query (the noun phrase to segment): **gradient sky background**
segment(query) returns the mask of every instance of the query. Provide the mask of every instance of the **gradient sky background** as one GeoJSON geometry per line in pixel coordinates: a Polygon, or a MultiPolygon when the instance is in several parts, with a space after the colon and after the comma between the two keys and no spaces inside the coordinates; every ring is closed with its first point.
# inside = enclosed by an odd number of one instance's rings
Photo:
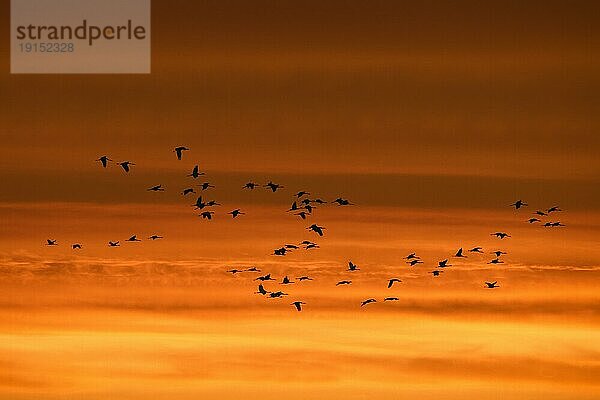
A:
{"type": "Polygon", "coordinates": [[[593,399],[600,389],[599,277],[600,265],[600,100],[600,5],[589,2],[388,2],[152,1],[152,75],[9,75],[9,1],[3,1],[0,11],[0,399],[141,399],[234,398],[461,399],[471,395],[484,399],[593,399]],[[303,189],[329,200],[341,195],[358,204],[354,208],[319,207],[310,221],[326,226],[326,236],[318,240],[297,217],[285,215],[293,192],[303,189]],[[213,222],[201,221],[178,192],[190,184],[186,175],[197,162],[217,188],[206,194],[224,204],[213,222]],[[257,286],[250,275],[230,277],[224,270],[254,265],[278,277],[311,274],[316,280],[286,288],[290,298],[270,301],[253,294],[257,286]],[[488,255],[458,260],[437,279],[427,273],[459,248],[506,249],[505,265],[490,267],[488,255]],[[558,204],[567,211],[552,216],[569,226],[548,230],[524,222],[533,211],[558,204]],[[268,256],[276,247],[306,239],[318,241],[322,248],[281,257],[268,256]],[[102,154],[137,163],[129,175],[114,166],[104,170],[94,160],[102,154]],[[106,241],[162,233],[166,240],[107,248],[106,241]],[[240,190],[249,179],[263,183],[271,179],[286,186],[282,193],[240,190]],[[400,296],[398,303],[358,307],[362,298],[400,296]],[[416,250],[427,264],[410,269],[401,258],[416,250]],[[171,148],[183,144],[193,149],[177,162],[171,148]],[[233,221],[222,214],[239,206],[248,214],[233,221]],[[520,197],[531,206],[516,213],[507,206],[520,197]],[[304,312],[296,313],[288,303],[296,299],[308,302],[304,312]],[[362,267],[355,276],[344,271],[349,258],[362,267]],[[501,229],[514,236],[501,242],[488,234],[501,229]],[[501,288],[493,291],[482,289],[485,280],[499,280],[501,288]],[[166,193],[148,193],[145,188],[162,182],[166,193]],[[335,281],[352,278],[352,287],[335,289],[335,281]],[[389,290],[384,287],[391,276],[405,282],[389,290]],[[58,239],[60,247],[44,247],[46,238],[58,239]],[[74,254],[69,244],[82,242],[85,249],[74,254]]]}

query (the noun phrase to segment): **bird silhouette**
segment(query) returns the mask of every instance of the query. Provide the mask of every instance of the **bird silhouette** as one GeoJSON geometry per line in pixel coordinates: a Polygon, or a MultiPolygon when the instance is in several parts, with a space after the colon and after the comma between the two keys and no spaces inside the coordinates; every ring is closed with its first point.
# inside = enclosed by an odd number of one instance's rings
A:
{"type": "Polygon", "coordinates": [[[529,222],[531,224],[537,222],[542,222],[537,218],[531,218],[526,221],[529,222]]]}
{"type": "Polygon", "coordinates": [[[290,212],[293,211],[297,211],[299,209],[296,201],[294,201],[290,207],[291,208],[286,211],[290,212]]]}
{"type": "Polygon", "coordinates": [[[543,211],[539,210],[538,210],[533,213],[539,216],[547,216],[547,213],[543,211]]]}
{"type": "Polygon", "coordinates": [[[282,248],[276,249],[274,250],[273,255],[284,256],[288,250],[284,247],[280,247],[282,248]]]}
{"type": "Polygon", "coordinates": [[[372,298],[368,298],[370,299],[367,299],[361,302],[361,307],[362,307],[368,304],[376,302],[376,299],[372,298]]]}
{"type": "Polygon", "coordinates": [[[256,267],[251,267],[245,270],[247,272],[262,272],[256,267]]]}
{"type": "Polygon", "coordinates": [[[445,271],[435,270],[433,271],[428,272],[430,273],[435,277],[441,275],[439,274],[445,271]]]}
{"type": "Polygon", "coordinates": [[[230,269],[232,270],[225,271],[232,274],[233,275],[237,274],[238,273],[243,272],[243,270],[234,269],[230,269]]]}
{"type": "Polygon", "coordinates": [[[393,279],[389,279],[388,283],[387,288],[391,288],[395,282],[399,282],[397,283],[403,282],[400,279],[396,278],[391,278],[393,279]]]}
{"type": "Polygon", "coordinates": [[[315,243],[311,243],[305,246],[306,251],[307,250],[318,248],[319,248],[319,245],[315,243]]]}
{"type": "Polygon", "coordinates": [[[156,234],[149,236],[148,239],[155,240],[164,238],[162,236],[158,235],[154,235],[156,234]]]}
{"type": "Polygon", "coordinates": [[[528,204],[521,200],[517,200],[517,201],[511,204],[510,206],[514,206],[517,210],[521,208],[521,207],[528,206],[528,204]]]}
{"type": "Polygon", "coordinates": [[[399,301],[399,298],[395,297],[388,297],[384,298],[384,301],[399,301]]]}
{"type": "Polygon", "coordinates": [[[307,213],[303,211],[295,214],[293,214],[299,216],[303,219],[305,220],[307,215],[307,213]]]}
{"type": "Polygon", "coordinates": [[[252,190],[256,188],[260,184],[252,182],[247,182],[243,187],[243,189],[248,189],[252,190]]]}
{"type": "Polygon", "coordinates": [[[186,195],[192,193],[196,193],[194,189],[192,188],[187,188],[183,190],[181,194],[185,196],[186,195]]]}
{"type": "Polygon", "coordinates": [[[471,252],[478,253],[483,253],[482,248],[483,247],[475,247],[473,248],[467,251],[471,252]]]}
{"type": "Polygon", "coordinates": [[[497,258],[501,256],[502,255],[508,254],[507,253],[502,251],[496,250],[498,251],[491,252],[491,254],[495,254],[497,258]]]}
{"type": "Polygon", "coordinates": [[[219,206],[222,205],[214,200],[211,200],[206,203],[207,208],[208,207],[213,206],[219,206]]]}
{"type": "Polygon", "coordinates": [[[564,227],[565,225],[560,222],[546,222],[546,223],[542,225],[545,227],[564,227]]]}
{"type": "Polygon", "coordinates": [[[323,236],[323,230],[325,230],[325,228],[317,225],[318,224],[313,224],[307,228],[305,229],[313,231],[319,235],[319,236],[323,236]]]}
{"type": "Polygon", "coordinates": [[[289,250],[294,250],[299,249],[299,246],[292,244],[285,244],[285,246],[284,247],[289,250]]]}
{"type": "Polygon", "coordinates": [[[511,237],[510,235],[504,232],[496,232],[489,235],[494,236],[495,236],[499,238],[499,239],[503,239],[507,237],[511,237]]]}
{"type": "Polygon", "coordinates": [[[361,269],[351,261],[349,261],[348,264],[348,271],[357,271],[361,269]]]}
{"type": "Polygon", "coordinates": [[[326,204],[327,202],[319,198],[312,200],[311,201],[311,202],[322,205],[322,204],[326,204]]]}
{"type": "Polygon", "coordinates": [[[271,292],[265,290],[264,286],[261,284],[259,284],[258,287],[258,291],[254,293],[258,294],[265,295],[266,295],[271,292]]]}
{"type": "Polygon", "coordinates": [[[312,205],[308,204],[303,207],[309,214],[312,214],[312,211],[318,207],[310,206],[312,205]]]}
{"type": "Polygon", "coordinates": [[[271,274],[266,274],[266,275],[255,278],[255,280],[264,281],[274,281],[275,279],[271,277],[271,274]]]}
{"type": "Polygon", "coordinates": [[[416,265],[419,264],[424,264],[422,263],[424,262],[419,259],[413,259],[409,261],[406,261],[411,267],[416,265]]]}
{"type": "Polygon", "coordinates": [[[134,235],[132,236],[128,239],[125,241],[132,242],[140,242],[141,240],[137,238],[137,235],[134,235]]]}
{"type": "Polygon", "coordinates": [[[240,215],[244,215],[246,214],[239,209],[236,209],[231,211],[227,214],[231,214],[233,219],[240,215]]]}
{"type": "Polygon", "coordinates": [[[198,215],[204,219],[212,220],[212,216],[216,213],[213,211],[205,211],[198,215]]]}
{"type": "Polygon", "coordinates": [[[299,281],[303,281],[314,280],[308,276],[303,276],[295,278],[299,281]]]}
{"type": "Polygon", "coordinates": [[[560,206],[554,206],[547,209],[547,213],[549,214],[553,212],[555,212],[564,211],[558,207],[560,206]]]}
{"type": "Polygon", "coordinates": [[[299,198],[306,195],[310,195],[310,192],[304,191],[300,191],[296,193],[297,198],[299,198]]]}
{"type": "Polygon", "coordinates": [[[152,187],[147,189],[147,191],[156,191],[154,192],[161,191],[165,191],[165,189],[161,186],[163,185],[156,185],[152,187]]]}
{"type": "Polygon", "coordinates": [[[194,209],[202,209],[206,207],[208,205],[203,201],[202,196],[199,196],[194,204],[191,206],[196,208],[194,209]]]}
{"type": "Polygon", "coordinates": [[[307,304],[301,301],[294,301],[296,302],[292,302],[291,305],[294,305],[298,312],[302,311],[302,305],[303,305],[307,304]]]}
{"type": "Polygon", "coordinates": [[[343,280],[338,282],[337,281],[336,286],[345,285],[349,285],[353,282],[349,280],[343,280]]]}
{"type": "Polygon", "coordinates": [[[269,188],[272,192],[276,192],[279,189],[283,188],[283,186],[278,184],[276,184],[270,181],[270,182],[263,186],[269,188]]]}
{"type": "Polygon", "coordinates": [[[182,146],[177,146],[179,147],[175,147],[174,152],[176,152],[177,159],[180,160],[182,159],[182,155],[183,151],[189,151],[190,149],[186,147],[182,146]]]}
{"type": "Polygon", "coordinates": [[[47,239],[46,244],[48,246],[57,246],[58,244],[57,245],[57,240],[49,239],[47,239]]]}
{"type": "Polygon", "coordinates": [[[129,172],[130,170],[130,166],[136,165],[135,164],[129,161],[125,161],[118,164],[123,168],[123,169],[125,172],[129,172]]]}
{"type": "Polygon", "coordinates": [[[76,244],[72,244],[72,249],[82,249],[82,245],[78,243],[74,243],[76,244]]]}
{"type": "Polygon", "coordinates": [[[293,284],[296,283],[292,281],[287,277],[289,276],[285,276],[280,284],[293,284]]]}
{"type": "Polygon", "coordinates": [[[208,182],[203,182],[202,184],[198,185],[201,189],[203,191],[204,191],[210,188],[212,188],[216,187],[208,182]]]}
{"type": "Polygon", "coordinates": [[[487,264],[498,264],[505,263],[498,258],[496,258],[492,260],[487,264]]]}
{"type": "Polygon", "coordinates": [[[412,252],[414,253],[412,253],[405,257],[405,259],[409,260],[421,258],[415,254],[417,253],[412,252]]]}
{"type": "Polygon", "coordinates": [[[104,168],[106,168],[109,161],[114,161],[107,156],[105,155],[97,159],[95,160],[101,163],[104,168]]]}
{"type": "Polygon", "coordinates": [[[438,268],[445,268],[453,265],[449,264],[446,263],[448,263],[448,259],[444,259],[446,260],[439,261],[438,264],[438,268]]]}
{"type": "Polygon", "coordinates": [[[459,249],[456,253],[454,257],[461,258],[466,258],[467,256],[463,254],[463,248],[459,248],[459,249]]]}
{"type": "Polygon", "coordinates": [[[199,166],[197,165],[195,165],[192,171],[188,176],[193,178],[196,179],[200,176],[205,175],[205,173],[199,171],[199,166]]]}
{"type": "Polygon", "coordinates": [[[271,292],[269,295],[270,298],[279,298],[283,296],[287,296],[288,294],[281,291],[276,291],[278,292],[271,292]]]}
{"type": "Polygon", "coordinates": [[[305,198],[301,200],[300,199],[300,204],[309,205],[311,204],[311,200],[309,198],[305,198]]]}
{"type": "Polygon", "coordinates": [[[499,286],[497,285],[497,281],[493,281],[495,282],[485,282],[485,284],[489,289],[498,288],[499,286]]]}
{"type": "Polygon", "coordinates": [[[109,247],[118,247],[120,246],[120,242],[119,241],[113,242],[114,241],[109,241],[108,243],[109,247]]]}
{"type": "Polygon", "coordinates": [[[333,201],[333,202],[339,204],[337,205],[342,206],[355,205],[349,201],[349,200],[341,198],[338,198],[333,201]]]}

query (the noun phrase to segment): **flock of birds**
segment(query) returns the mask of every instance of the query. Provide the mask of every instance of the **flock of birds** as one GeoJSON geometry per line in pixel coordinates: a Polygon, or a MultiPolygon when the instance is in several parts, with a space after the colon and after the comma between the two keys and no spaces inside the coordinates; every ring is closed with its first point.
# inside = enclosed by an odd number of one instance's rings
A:
{"type": "MultiPolygon", "coordinates": [[[[317,206],[329,203],[321,198],[310,199],[311,193],[306,191],[298,191],[294,196],[293,202],[287,212],[306,220],[317,206]]],[[[565,226],[561,221],[543,221],[539,219],[563,211],[557,205],[544,210],[535,210],[534,216],[525,221],[530,224],[539,224],[544,227],[551,228],[565,226]]],[[[197,216],[210,221],[215,214],[213,208],[222,205],[214,200],[205,200],[200,194],[192,206],[194,210],[200,212],[197,216]]],[[[257,277],[253,281],[260,281],[255,293],[272,299],[281,298],[290,295],[281,290],[267,290],[264,285],[269,281],[277,281],[268,273],[257,277]]],[[[318,244],[309,240],[305,240],[297,244],[285,244],[275,249],[271,255],[284,256],[288,253],[299,249],[310,250],[319,248],[318,244]]],[[[262,187],[274,193],[285,187],[271,181],[263,185],[250,181],[241,187],[245,190],[253,190],[262,187]]],[[[445,268],[451,267],[450,258],[446,258],[438,262],[437,267],[429,273],[436,277],[443,273],[445,268]]],[[[411,268],[424,263],[420,256],[413,252],[404,257],[405,261],[411,268]]],[[[291,280],[286,274],[279,284],[284,285],[289,285],[305,281],[313,281],[311,277],[304,275],[291,280]]],[[[245,269],[232,269],[225,271],[233,275],[241,273],[262,273],[256,266],[245,269]]],[[[315,223],[310,225],[306,229],[321,237],[325,235],[326,228],[315,223]]],[[[503,264],[501,257],[507,253],[501,250],[490,252],[495,256],[487,264],[503,264]]],[[[130,161],[115,162],[125,173],[129,173],[136,164],[130,161]]],[[[207,174],[200,171],[199,166],[195,165],[188,176],[195,180],[207,174]]],[[[178,146],[173,149],[178,160],[182,160],[183,154],[191,149],[184,146],[178,146]]],[[[330,202],[339,206],[352,206],[355,204],[346,199],[339,197],[330,202]]],[[[96,160],[104,168],[114,161],[104,154],[96,160]]],[[[226,213],[235,219],[246,214],[239,207],[226,213]]],[[[508,233],[500,231],[489,234],[501,240],[512,237],[508,233]]],[[[196,186],[202,192],[216,187],[208,182],[203,182],[196,186]]],[[[509,205],[516,210],[529,206],[522,200],[518,200],[509,205]]],[[[465,250],[468,254],[485,254],[482,247],[478,246],[465,250]]],[[[150,186],[147,190],[153,192],[165,192],[165,187],[161,184],[150,186]]],[[[181,192],[182,197],[197,193],[194,187],[185,187],[181,192]]],[[[462,246],[453,254],[452,258],[467,258],[462,246]]],[[[387,280],[387,289],[391,288],[402,280],[394,277],[387,280]]],[[[290,303],[297,311],[301,311],[305,302],[298,300],[290,303]]],[[[485,281],[484,288],[495,289],[500,287],[497,281],[491,282],[485,281]]],[[[352,272],[360,271],[359,267],[349,260],[347,271],[352,272]]],[[[377,298],[369,298],[360,302],[361,307],[377,302],[377,298]]],[[[334,286],[346,286],[352,284],[352,280],[345,279],[337,282],[334,286]]],[[[133,235],[124,242],[138,242],[143,241],[137,235],[133,235]]],[[[384,302],[399,301],[399,297],[390,296],[382,298],[384,302]]],[[[59,246],[56,239],[47,239],[46,246],[59,246]]],[[[108,247],[120,247],[120,241],[108,241],[108,247]]],[[[71,244],[72,250],[81,250],[84,246],[80,243],[71,244]]],[[[161,235],[153,234],[146,239],[151,240],[164,239],[161,235]]]]}

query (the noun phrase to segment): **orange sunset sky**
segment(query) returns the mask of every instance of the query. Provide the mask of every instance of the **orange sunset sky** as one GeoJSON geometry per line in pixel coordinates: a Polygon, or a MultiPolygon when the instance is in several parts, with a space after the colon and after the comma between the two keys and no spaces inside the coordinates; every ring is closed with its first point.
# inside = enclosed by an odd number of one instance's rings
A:
{"type": "Polygon", "coordinates": [[[600,5],[587,1],[414,1],[152,1],[152,73],[148,75],[9,75],[9,1],[0,7],[0,399],[351,399],[597,399],[600,391],[600,112],[600,5]],[[329,202],[339,196],[352,200],[354,206],[319,205],[306,221],[286,211],[300,189],[329,202]],[[221,202],[212,221],[200,219],[190,206],[196,196],[181,196],[181,189],[204,181],[216,185],[202,196],[221,202]],[[226,270],[255,266],[278,279],[264,286],[290,294],[281,300],[257,295],[256,273],[227,274],[226,270]],[[566,227],[548,228],[526,222],[536,211],[557,205],[564,209],[541,220],[562,222],[566,227]],[[293,251],[284,257],[272,256],[274,248],[309,239],[321,248],[293,251]],[[94,160],[103,155],[136,163],[128,174],[112,163],[105,170],[94,160]],[[263,184],[270,180],[285,186],[278,192],[241,190],[248,180],[263,184]],[[454,258],[457,248],[483,247],[485,254],[454,258]],[[280,286],[284,276],[312,276],[315,280],[280,286]],[[410,268],[402,257],[415,251],[425,263],[410,268]],[[438,278],[429,273],[446,257],[451,265],[438,278]],[[208,174],[195,182],[187,176],[196,163],[208,174]],[[314,222],[327,228],[322,238],[304,229],[314,222]],[[488,264],[494,250],[506,251],[501,265],[488,264]],[[180,144],[190,148],[178,162],[172,149],[180,144]],[[508,206],[519,198],[530,204],[518,211],[508,206]],[[234,219],[225,213],[239,207],[247,214],[234,219]],[[153,194],[145,189],[161,183],[167,191],[153,194]],[[298,299],[307,303],[300,313],[289,304],[298,299]],[[507,231],[512,237],[500,240],[489,233],[507,231]],[[124,241],[134,233],[145,240],[137,244],[124,241]],[[349,259],[361,267],[359,272],[347,272],[349,259]],[[499,281],[499,289],[485,289],[484,281],[499,281]],[[361,308],[360,301],[373,297],[378,302],[361,308]],[[403,280],[388,290],[387,280],[394,277],[403,280]],[[335,283],[347,278],[353,285],[336,288],[335,283]],[[108,240],[122,242],[119,248],[108,248],[108,240]],[[59,246],[45,246],[46,239],[57,239],[59,246]],[[72,251],[71,243],[83,243],[83,250],[72,251]],[[165,239],[146,240],[153,233],[165,239]],[[389,295],[400,300],[382,302],[389,295]]]}

